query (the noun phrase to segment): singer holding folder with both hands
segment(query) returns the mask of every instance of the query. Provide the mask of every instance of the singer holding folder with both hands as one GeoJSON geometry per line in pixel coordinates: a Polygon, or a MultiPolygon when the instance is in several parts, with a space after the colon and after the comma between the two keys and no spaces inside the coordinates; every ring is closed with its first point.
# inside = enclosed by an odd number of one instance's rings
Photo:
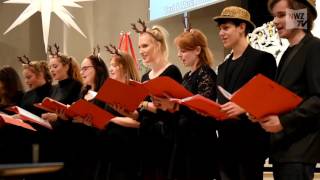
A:
{"type": "MultiPolygon", "coordinates": [[[[219,104],[222,104],[221,108],[230,118],[219,123],[218,133],[219,133],[218,146],[220,150],[219,155],[220,159],[219,163],[220,173],[222,180],[237,180],[241,179],[256,180],[263,180],[263,175],[264,161],[267,156],[269,140],[268,135],[259,125],[251,122],[245,114],[245,110],[236,104],[226,99],[218,90],[217,99],[219,104]]],[[[230,93],[234,93],[256,75],[260,73],[272,79],[274,78],[276,67],[276,62],[274,58],[271,54],[261,51],[252,48],[248,43],[246,36],[255,26],[251,20],[249,12],[241,7],[231,6],[223,9],[220,16],[215,16],[212,20],[216,21],[220,30],[219,35],[222,41],[224,47],[232,50],[232,52],[218,68],[217,85],[223,87],[230,93]]]]}
{"type": "MultiPolygon", "coordinates": [[[[169,100],[165,98],[153,97],[154,102],[159,108],[173,112],[175,112],[178,116],[178,121],[175,138],[175,145],[173,151],[174,156],[172,158],[172,163],[171,176],[178,180],[191,179],[195,179],[199,180],[204,179],[220,179],[217,164],[217,144],[216,127],[217,121],[209,117],[204,116],[185,106],[180,105],[169,100]]],[[[176,37],[175,41],[178,51],[178,56],[184,65],[190,69],[183,77],[182,85],[193,94],[199,94],[214,101],[216,97],[216,75],[210,66],[213,60],[212,53],[208,47],[207,37],[198,29],[190,29],[190,26],[186,26],[185,31],[176,37]]]]}
{"type": "MultiPolygon", "coordinates": [[[[125,108],[120,106],[117,104],[106,103],[105,110],[115,115],[99,134],[99,159],[98,175],[97,179],[130,179],[135,180],[138,178],[139,162],[139,156],[138,129],[141,123],[130,117],[130,113],[125,108]]],[[[106,94],[103,90],[105,85],[109,85],[106,82],[112,79],[113,80],[127,85],[130,79],[137,81],[139,80],[139,75],[134,63],[133,57],[129,54],[123,51],[118,49],[114,46],[106,46],[107,51],[112,55],[109,66],[109,78],[104,84],[104,85],[98,93],[97,98],[99,99],[99,94],[103,93],[103,96],[112,96],[112,94],[106,94]]]]}

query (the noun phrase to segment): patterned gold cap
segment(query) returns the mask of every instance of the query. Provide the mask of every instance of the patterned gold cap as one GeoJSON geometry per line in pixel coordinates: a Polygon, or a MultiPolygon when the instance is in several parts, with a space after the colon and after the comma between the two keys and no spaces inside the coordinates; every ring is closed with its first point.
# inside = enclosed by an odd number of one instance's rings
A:
{"type": "Polygon", "coordinates": [[[254,29],[256,27],[254,23],[251,21],[251,17],[249,12],[246,10],[240,7],[234,6],[231,6],[224,8],[220,16],[217,16],[212,19],[217,22],[218,21],[224,19],[237,19],[242,20],[246,22],[247,22],[247,24],[251,26],[251,29],[254,29]]]}

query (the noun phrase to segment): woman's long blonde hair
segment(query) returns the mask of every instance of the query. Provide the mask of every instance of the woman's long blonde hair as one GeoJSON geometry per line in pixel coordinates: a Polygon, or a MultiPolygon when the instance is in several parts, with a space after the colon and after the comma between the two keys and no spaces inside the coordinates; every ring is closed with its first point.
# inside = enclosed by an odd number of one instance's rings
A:
{"type": "Polygon", "coordinates": [[[122,66],[124,72],[126,76],[126,80],[127,82],[131,79],[136,81],[140,81],[140,77],[136,66],[134,63],[134,59],[133,58],[130,54],[123,51],[118,51],[119,53],[119,55],[114,55],[113,57],[115,58],[115,62],[122,66]]]}
{"type": "Polygon", "coordinates": [[[158,25],[156,25],[151,28],[152,29],[147,28],[146,32],[152,36],[154,40],[160,43],[160,49],[159,49],[162,55],[163,54],[165,60],[168,61],[169,51],[167,41],[167,39],[169,35],[168,31],[163,27],[158,25]]]}
{"type": "Polygon", "coordinates": [[[22,68],[25,69],[27,69],[34,73],[37,77],[38,76],[42,73],[47,84],[52,82],[52,77],[49,70],[47,61],[43,60],[39,60],[41,61],[32,61],[28,64],[22,64],[22,68]]]}

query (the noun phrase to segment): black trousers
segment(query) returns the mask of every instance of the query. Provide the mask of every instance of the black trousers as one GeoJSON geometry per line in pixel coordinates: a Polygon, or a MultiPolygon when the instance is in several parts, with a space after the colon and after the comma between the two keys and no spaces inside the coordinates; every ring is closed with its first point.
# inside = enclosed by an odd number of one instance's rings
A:
{"type": "Polygon", "coordinates": [[[256,160],[252,159],[242,160],[236,160],[232,159],[234,160],[226,160],[220,163],[219,168],[220,168],[220,172],[221,180],[263,180],[263,176],[264,160],[256,160]]]}
{"type": "Polygon", "coordinates": [[[274,180],[313,180],[314,176],[315,168],[316,164],[295,163],[294,163],[274,163],[273,166],[273,172],[274,180]]]}

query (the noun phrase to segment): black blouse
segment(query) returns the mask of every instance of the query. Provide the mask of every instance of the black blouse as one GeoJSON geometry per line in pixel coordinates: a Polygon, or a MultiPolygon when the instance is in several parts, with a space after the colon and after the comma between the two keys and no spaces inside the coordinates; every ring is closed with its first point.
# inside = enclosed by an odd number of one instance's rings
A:
{"type": "MultiPolygon", "coordinates": [[[[182,84],[185,85],[183,86],[194,94],[199,94],[215,101],[216,97],[216,73],[212,70],[210,66],[206,65],[201,65],[195,72],[191,73],[189,72],[185,74],[182,84]]],[[[192,136],[196,134],[203,134],[207,133],[211,134],[211,131],[215,134],[216,126],[216,121],[210,117],[205,117],[192,110],[185,106],[181,106],[179,112],[180,116],[179,121],[179,129],[180,135],[185,136],[192,136]]],[[[211,138],[212,140],[215,138],[211,138]]]]}
{"type": "MultiPolygon", "coordinates": [[[[139,120],[140,122],[139,135],[141,143],[141,154],[142,176],[150,179],[154,179],[159,176],[164,178],[168,176],[169,165],[171,161],[170,157],[172,153],[174,135],[177,119],[178,121],[177,113],[172,113],[164,111],[157,109],[157,113],[153,113],[143,109],[139,110],[139,120]]],[[[180,70],[174,65],[170,65],[164,72],[158,76],[167,76],[181,83],[182,77],[180,70]]],[[[142,78],[142,82],[149,80],[149,72],[144,74],[142,78]]],[[[145,100],[151,101],[150,96],[145,100]]]]}
{"type": "Polygon", "coordinates": [[[43,85],[27,92],[24,95],[20,104],[21,107],[32,113],[38,115],[40,115],[45,112],[41,110],[40,109],[35,107],[34,104],[42,102],[42,101],[45,97],[49,97],[51,93],[52,87],[53,86],[49,83],[47,83],[43,85]]]}
{"type": "MultiPolygon", "coordinates": [[[[168,112],[157,109],[157,112],[155,113],[150,112],[146,110],[141,109],[139,113],[140,114],[139,119],[140,123],[141,121],[140,127],[141,133],[146,133],[157,134],[158,132],[158,135],[167,136],[163,125],[164,121],[168,121],[172,118],[172,114],[168,112]]],[[[167,76],[180,83],[182,82],[182,76],[180,71],[177,66],[173,65],[169,65],[159,76],[167,76]]],[[[149,72],[148,72],[142,76],[142,82],[150,80],[149,76],[149,72]]],[[[146,101],[151,101],[151,97],[147,97],[146,101]]]]}
{"type": "MultiPolygon", "coordinates": [[[[180,71],[177,66],[173,65],[171,65],[167,67],[159,76],[167,76],[175,80],[180,83],[182,82],[182,76],[180,71]]],[[[142,82],[150,80],[149,75],[150,71],[149,71],[143,75],[141,81],[142,82]]]]}
{"type": "Polygon", "coordinates": [[[68,79],[62,80],[58,82],[58,84],[53,86],[52,91],[51,98],[52,98],[62,103],[67,104],[71,104],[79,99],[79,95],[81,90],[82,85],[79,81],[69,78],[68,79]]]}
{"type": "MultiPolygon", "coordinates": [[[[178,124],[176,132],[176,140],[175,138],[176,147],[174,150],[173,162],[175,162],[172,166],[173,168],[171,176],[175,176],[179,179],[216,179],[218,175],[216,167],[216,160],[217,138],[216,134],[217,124],[215,120],[210,117],[206,117],[201,115],[185,106],[180,106],[178,124]]],[[[182,82],[183,86],[194,94],[199,94],[215,101],[216,95],[216,73],[207,65],[203,65],[193,72],[187,72],[184,77],[182,82]]]]}
{"type": "Polygon", "coordinates": [[[184,87],[185,87],[194,94],[199,94],[206,97],[211,99],[214,100],[216,99],[216,73],[212,70],[210,66],[206,65],[199,67],[195,72],[191,73],[192,72],[187,72],[184,77],[182,83],[184,87]]]}

